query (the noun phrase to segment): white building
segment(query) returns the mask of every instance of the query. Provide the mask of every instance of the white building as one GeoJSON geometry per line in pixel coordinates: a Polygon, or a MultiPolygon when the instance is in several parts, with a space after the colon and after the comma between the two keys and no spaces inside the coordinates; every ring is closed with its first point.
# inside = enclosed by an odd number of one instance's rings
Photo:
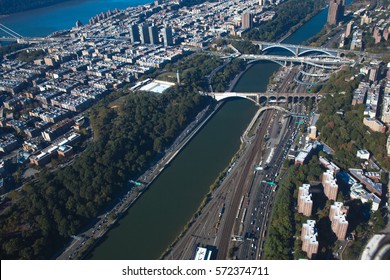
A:
{"type": "Polygon", "coordinates": [[[370,156],[370,153],[366,150],[358,150],[357,153],[357,157],[361,159],[368,160],[369,160],[370,156]]]}
{"type": "Polygon", "coordinates": [[[355,183],[351,186],[350,191],[350,195],[351,199],[360,199],[363,203],[370,202],[372,203],[371,210],[374,211],[378,210],[381,199],[376,195],[367,191],[364,189],[362,184],[358,183],[355,183]]]}
{"type": "Polygon", "coordinates": [[[196,254],[194,260],[210,260],[212,251],[202,247],[198,247],[196,250],[196,254]]]}

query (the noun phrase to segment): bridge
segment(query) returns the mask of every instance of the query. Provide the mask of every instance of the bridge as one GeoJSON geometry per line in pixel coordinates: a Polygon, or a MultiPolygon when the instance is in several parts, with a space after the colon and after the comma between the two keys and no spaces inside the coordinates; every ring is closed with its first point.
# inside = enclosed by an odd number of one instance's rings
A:
{"type": "Polygon", "coordinates": [[[315,57],[302,56],[304,57],[290,56],[268,55],[264,54],[260,55],[250,54],[242,54],[236,57],[253,62],[260,60],[269,60],[279,64],[282,66],[286,66],[287,62],[294,63],[306,64],[320,68],[331,70],[335,70],[339,68],[339,66],[344,65],[349,65],[354,63],[355,61],[348,59],[344,59],[336,57],[330,57],[314,56],[315,57]]]}
{"type": "Polygon", "coordinates": [[[229,98],[238,97],[247,99],[254,102],[259,105],[260,103],[266,102],[270,104],[275,103],[284,103],[288,102],[297,103],[304,100],[311,98],[315,98],[317,100],[321,98],[321,96],[315,93],[289,93],[267,92],[211,92],[206,94],[219,101],[229,98]]]}
{"type": "Polygon", "coordinates": [[[260,41],[252,41],[253,45],[258,45],[260,50],[263,52],[273,49],[278,48],[284,49],[290,52],[295,56],[300,56],[305,55],[309,53],[321,53],[327,55],[331,57],[339,57],[344,50],[326,48],[309,46],[298,45],[279,43],[275,43],[260,41]]]}
{"type": "Polygon", "coordinates": [[[19,39],[23,38],[23,36],[9,28],[4,25],[0,23],[0,30],[7,34],[7,35],[11,37],[2,37],[2,39],[6,41],[10,41],[14,40],[15,41],[19,39]]]}
{"type": "Polygon", "coordinates": [[[0,41],[11,42],[16,42],[20,44],[27,43],[33,43],[52,42],[60,41],[65,38],[59,37],[49,37],[51,36],[45,37],[25,37],[11,29],[4,25],[0,23],[0,31],[4,32],[8,36],[0,36],[0,41]]]}

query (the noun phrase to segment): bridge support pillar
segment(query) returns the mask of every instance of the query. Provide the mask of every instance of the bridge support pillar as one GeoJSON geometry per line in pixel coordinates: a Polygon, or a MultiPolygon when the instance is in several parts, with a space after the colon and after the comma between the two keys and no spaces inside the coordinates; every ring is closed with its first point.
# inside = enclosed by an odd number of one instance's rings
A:
{"type": "Polygon", "coordinates": [[[262,51],[263,49],[263,44],[259,43],[258,46],[259,46],[259,50],[262,51]]]}
{"type": "Polygon", "coordinates": [[[260,105],[260,96],[258,95],[256,95],[256,101],[257,105],[260,105]]]}
{"type": "Polygon", "coordinates": [[[295,56],[298,57],[299,55],[299,50],[298,46],[295,50],[295,56]]]}

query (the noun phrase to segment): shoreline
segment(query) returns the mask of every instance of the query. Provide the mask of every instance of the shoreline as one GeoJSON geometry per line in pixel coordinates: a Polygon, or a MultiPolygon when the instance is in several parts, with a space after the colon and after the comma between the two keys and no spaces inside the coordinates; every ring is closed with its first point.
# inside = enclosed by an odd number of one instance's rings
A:
{"type": "MultiPolygon", "coordinates": [[[[103,231],[95,238],[91,236],[89,240],[94,239],[92,244],[83,252],[79,254],[81,254],[80,259],[85,259],[93,250],[98,245],[103,241],[102,239],[116,224],[119,221],[127,214],[126,212],[131,209],[131,208],[146,191],[149,190],[154,181],[163,173],[165,169],[180,153],[190,142],[193,138],[208,122],[219,110],[224,104],[224,102],[220,102],[222,103],[217,103],[215,107],[211,109],[209,105],[203,110],[205,110],[204,114],[206,114],[210,109],[213,110],[207,114],[203,116],[204,119],[195,127],[193,129],[182,141],[175,152],[169,156],[165,156],[151,168],[159,171],[142,189],[135,198],[132,199],[127,205],[122,208],[115,218],[110,223],[106,228],[102,229],[103,231]]],[[[60,259],[63,254],[68,251],[70,247],[73,247],[73,241],[71,244],[65,248],[62,252],[56,259],[60,259]]],[[[140,175],[136,181],[141,181],[145,174],[140,175]]],[[[186,131],[188,126],[192,124],[191,122],[183,131],[182,133],[186,131]]],[[[180,137],[179,135],[176,139],[180,137]]],[[[80,235],[84,233],[80,233],[80,235]]]]}
{"type": "Polygon", "coordinates": [[[184,236],[198,218],[198,214],[205,208],[209,201],[209,197],[212,197],[213,192],[217,190],[220,187],[222,179],[227,176],[226,174],[229,169],[236,160],[240,157],[247,146],[247,142],[241,140],[246,138],[250,130],[256,123],[259,117],[262,112],[258,110],[253,117],[248,126],[243,133],[240,138],[241,142],[239,149],[235,152],[231,159],[229,163],[218,175],[214,181],[209,187],[209,191],[207,193],[204,197],[198,208],[194,213],[190,219],[184,226],[182,230],[171,244],[167,247],[165,251],[160,254],[159,260],[164,260],[170,253],[183,236],[184,236]]]}
{"type": "MultiPolygon", "coordinates": [[[[214,186],[219,180],[223,175],[229,167],[231,163],[216,177],[216,178],[213,184],[209,186],[210,190],[205,196],[198,208],[194,213],[190,220],[186,224],[183,228],[183,230],[179,233],[175,239],[166,249],[160,256],[159,260],[165,259],[169,254],[174,247],[190,228],[196,220],[196,215],[206,206],[208,202],[208,197],[220,186],[214,186]]],[[[308,19],[304,20],[291,28],[295,31],[290,31],[277,41],[281,43],[300,29],[300,28],[323,10],[329,6],[326,6],[311,15],[308,19]]],[[[255,123],[259,116],[259,110],[252,119],[247,128],[241,137],[241,145],[237,152],[234,155],[231,162],[237,157],[243,149],[245,144],[245,137],[255,123]]],[[[232,91],[239,81],[243,74],[247,72],[254,64],[249,64],[245,70],[240,72],[231,82],[228,88],[228,91],[232,91]]]]}
{"type": "MultiPolygon", "coordinates": [[[[63,1],[29,9],[21,11],[11,13],[7,14],[0,14],[0,20],[14,17],[21,18],[25,16],[29,17],[38,13],[43,14],[45,19],[46,15],[52,12],[57,12],[58,9],[69,8],[74,8],[78,11],[79,10],[83,11],[83,4],[89,2],[93,2],[93,0],[63,0],[63,1]]],[[[122,12],[128,9],[140,6],[146,6],[154,2],[151,0],[136,0],[135,3],[132,1],[118,1],[119,7],[113,7],[107,4],[102,7],[99,4],[100,9],[99,9],[91,14],[87,13],[86,15],[85,24],[86,25],[89,19],[109,10],[112,10],[116,8],[122,12]]],[[[31,37],[49,37],[61,31],[70,31],[74,26],[74,22],[70,25],[64,24],[60,27],[54,28],[54,30],[38,34],[31,37]]],[[[9,28],[14,29],[16,27],[8,26],[7,22],[0,22],[0,23],[4,24],[9,28]]],[[[111,1],[104,1],[108,3],[111,3],[111,1]]],[[[101,4],[101,1],[96,3],[101,4]]]]}
{"type": "Polygon", "coordinates": [[[314,13],[307,19],[305,19],[301,22],[297,24],[290,28],[294,30],[292,32],[291,30],[284,35],[279,39],[277,41],[278,43],[282,43],[286,40],[292,35],[298,31],[302,26],[308,22],[314,17],[320,13],[322,11],[327,8],[328,8],[328,5],[326,5],[326,6],[314,13]]]}
{"type": "Polygon", "coordinates": [[[229,88],[228,86],[227,92],[232,92],[234,88],[235,88],[237,84],[240,80],[243,75],[254,65],[252,62],[251,64],[247,65],[245,69],[238,74],[234,78],[230,83],[229,88]]]}

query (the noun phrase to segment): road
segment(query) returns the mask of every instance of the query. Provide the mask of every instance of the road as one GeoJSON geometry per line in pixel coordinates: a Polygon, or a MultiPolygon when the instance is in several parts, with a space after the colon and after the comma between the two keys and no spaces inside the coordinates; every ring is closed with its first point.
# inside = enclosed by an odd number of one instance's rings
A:
{"type": "Polygon", "coordinates": [[[281,132],[279,133],[279,137],[274,137],[275,152],[269,165],[269,168],[263,171],[258,171],[252,185],[253,192],[251,202],[248,208],[248,214],[244,224],[243,232],[245,232],[245,237],[241,245],[240,244],[237,256],[238,259],[261,259],[263,255],[263,249],[268,227],[270,220],[278,183],[276,183],[282,165],[297,134],[298,127],[294,119],[288,117],[285,122],[281,132]]]}
{"type": "Polygon", "coordinates": [[[247,152],[246,159],[243,163],[243,167],[240,173],[236,172],[236,180],[238,184],[235,184],[234,196],[225,222],[222,229],[222,234],[220,242],[219,242],[217,259],[229,259],[228,253],[232,236],[232,230],[239,220],[236,212],[245,211],[243,207],[247,203],[249,190],[247,187],[252,180],[254,167],[260,162],[261,154],[261,149],[258,149],[263,146],[264,137],[266,133],[273,114],[272,110],[265,112],[264,121],[259,127],[254,140],[247,152]],[[241,200],[244,195],[244,201],[241,200]]]}
{"type": "Polygon", "coordinates": [[[214,249],[216,259],[228,259],[232,257],[234,251],[234,259],[260,259],[274,198],[276,187],[271,185],[266,181],[274,181],[277,177],[278,173],[297,132],[296,121],[290,117],[285,118],[284,113],[277,111],[267,110],[258,118],[262,119],[251,142],[244,146],[240,151],[237,159],[228,167],[229,171],[218,188],[212,192],[211,199],[200,212],[190,221],[188,230],[182,235],[163,257],[165,259],[193,259],[197,245],[214,249]],[[255,171],[255,167],[266,166],[266,159],[269,155],[271,146],[276,148],[268,169],[255,171]]]}
{"type": "Polygon", "coordinates": [[[220,103],[213,109],[208,107],[199,113],[193,122],[188,125],[177,138],[170,148],[166,150],[164,157],[147,170],[143,175],[133,181],[141,182],[140,186],[135,186],[129,183],[128,190],[125,194],[117,198],[115,203],[109,207],[106,211],[85,227],[83,231],[72,237],[72,239],[55,258],[60,260],[80,258],[83,258],[96,242],[99,239],[107,233],[108,231],[125,212],[134,203],[140,198],[143,193],[161,173],[170,162],[202,127],[208,120],[220,107],[224,103],[220,103]]]}
{"type": "Polygon", "coordinates": [[[231,227],[236,216],[237,208],[244,190],[240,187],[246,179],[240,175],[253,170],[253,165],[247,162],[254,162],[253,158],[256,153],[254,153],[262,139],[272,116],[271,110],[264,113],[264,120],[255,140],[250,145],[246,145],[239,153],[237,159],[233,162],[229,168],[230,172],[228,172],[221,185],[212,193],[212,197],[209,203],[208,202],[199,215],[191,221],[191,225],[188,231],[182,236],[169,253],[165,257],[165,259],[192,259],[197,245],[207,246],[216,246],[220,252],[221,244],[224,244],[227,251],[230,240],[231,227]],[[226,227],[226,224],[230,225],[230,230],[226,227]],[[226,239],[226,231],[228,231],[226,239]],[[261,138],[259,135],[263,135],[261,138]]]}

